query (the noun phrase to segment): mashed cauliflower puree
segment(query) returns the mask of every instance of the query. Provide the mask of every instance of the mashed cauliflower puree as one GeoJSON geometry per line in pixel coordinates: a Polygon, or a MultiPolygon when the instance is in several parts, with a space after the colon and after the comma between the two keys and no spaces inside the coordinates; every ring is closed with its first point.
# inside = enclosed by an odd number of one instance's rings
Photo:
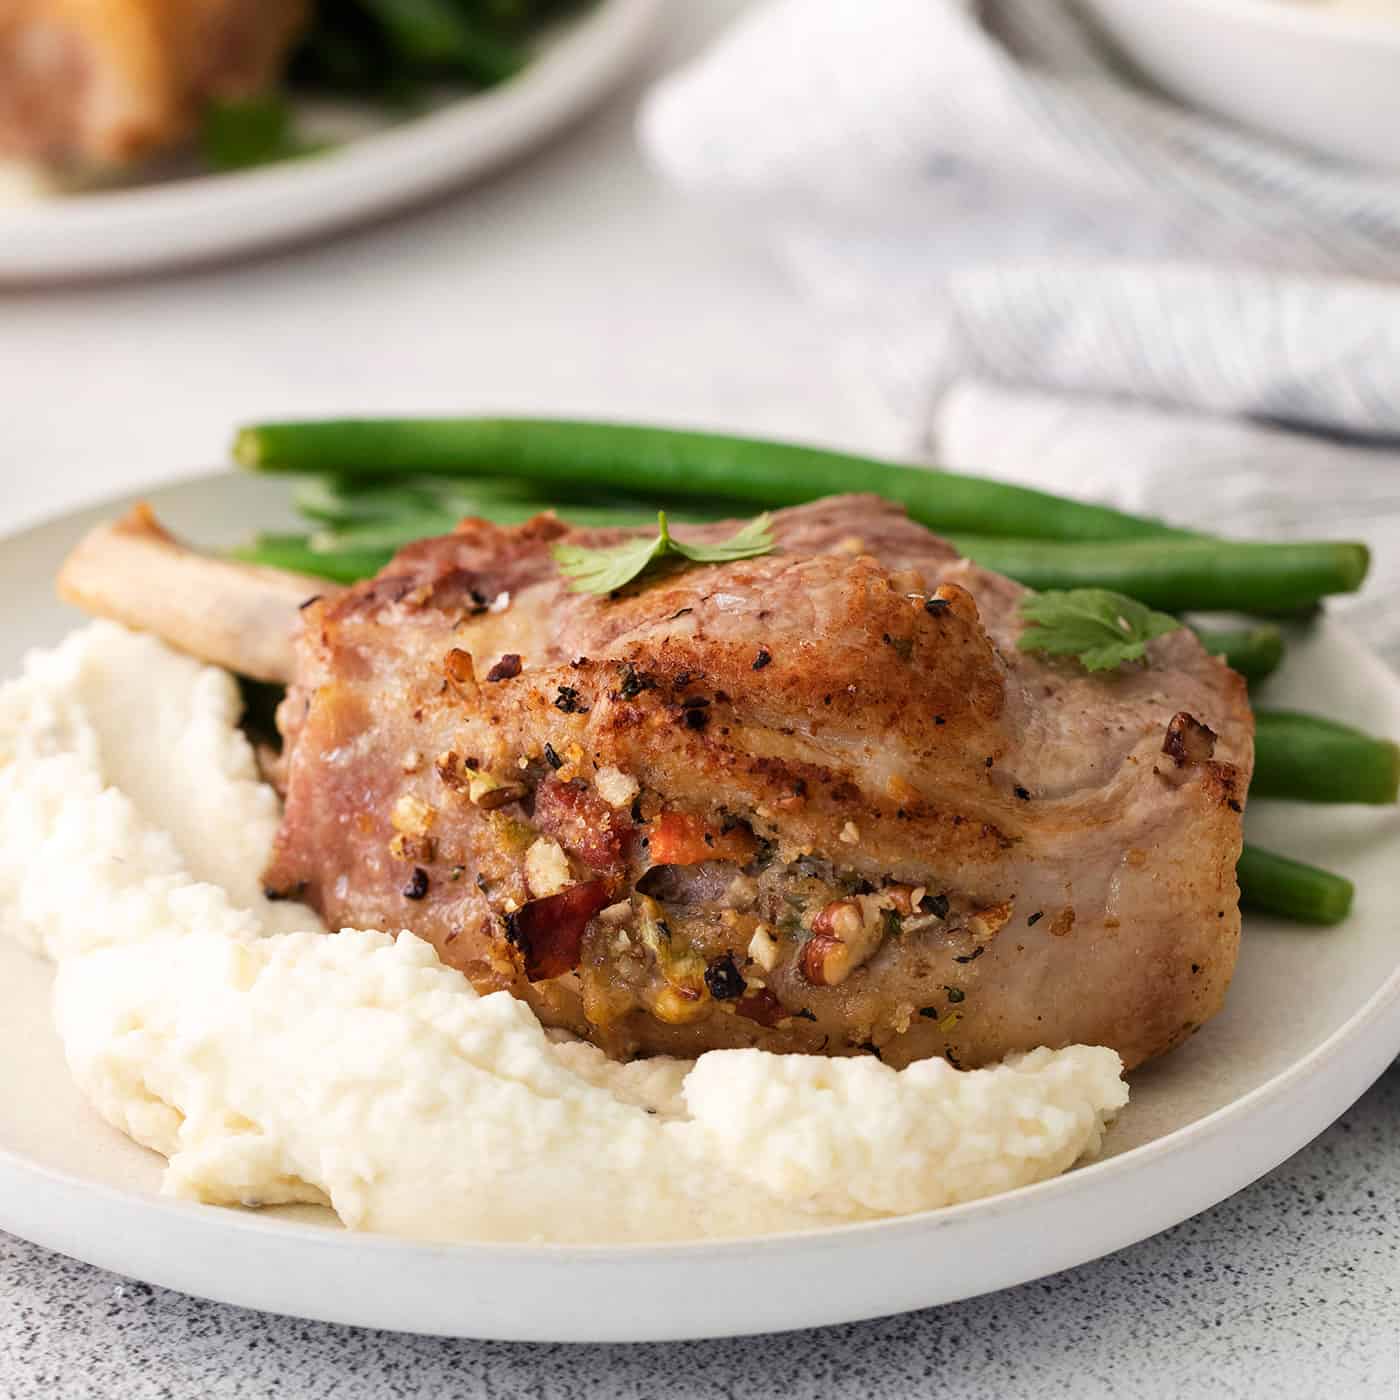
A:
{"type": "Polygon", "coordinates": [[[1036,1051],[993,1069],[961,1073],[936,1060],[895,1072],[872,1058],[780,1057],[746,1049],[618,1066],[590,1047],[545,1032],[524,1005],[504,993],[482,997],[412,934],[349,930],[328,938],[310,909],[263,899],[259,876],[279,819],[276,795],[258,779],[231,677],[112,624],[95,623],[27,661],[23,676],[0,689],[0,928],[58,964],[54,1015],[75,1080],[104,1119],[169,1159],[163,1190],[175,1196],[227,1204],[328,1203],[348,1226],[442,1240],[649,1241],[809,1228],[962,1202],[1049,1177],[1097,1150],[1106,1120],[1127,1101],[1118,1055],[1103,1047],[1036,1051]]]}

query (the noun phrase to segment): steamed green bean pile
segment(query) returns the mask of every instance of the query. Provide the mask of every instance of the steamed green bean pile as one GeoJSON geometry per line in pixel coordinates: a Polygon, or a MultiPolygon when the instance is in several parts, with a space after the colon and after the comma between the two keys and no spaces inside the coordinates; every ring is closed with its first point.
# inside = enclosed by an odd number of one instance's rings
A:
{"type": "MultiPolygon", "coordinates": [[[[271,423],[243,429],[235,440],[235,457],[250,470],[298,474],[294,502],[312,527],[303,533],[258,535],[240,557],[349,583],[376,572],[409,540],[449,531],[464,515],[515,524],[549,507],[576,525],[653,526],[660,507],[676,522],[734,517],[856,489],[901,502],[913,518],[951,539],[969,558],[1038,590],[1110,589],[1167,612],[1218,612],[1305,616],[1327,597],[1359,589],[1370,565],[1365,544],[1333,541],[1241,542],[1176,529],[1162,522],[995,481],[809,447],[728,435],[630,425],[533,419],[459,418],[271,423]]],[[[1324,803],[1395,803],[1400,785],[1400,747],[1317,716],[1257,709],[1256,771],[1250,796],[1324,803]]],[[[1238,868],[1243,904],[1305,922],[1331,925],[1346,917],[1354,895],[1350,882],[1329,872],[1248,846],[1238,868]]],[[[1283,633],[1263,620],[1245,628],[1195,628],[1204,645],[1256,684],[1283,660],[1283,633]]]]}

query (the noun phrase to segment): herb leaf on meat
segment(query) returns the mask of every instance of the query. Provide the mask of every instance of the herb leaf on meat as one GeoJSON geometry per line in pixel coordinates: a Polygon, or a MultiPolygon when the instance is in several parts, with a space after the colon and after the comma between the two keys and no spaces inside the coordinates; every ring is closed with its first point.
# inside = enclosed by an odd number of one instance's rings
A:
{"type": "Polygon", "coordinates": [[[764,512],[727,539],[713,545],[689,544],[675,539],[670,533],[665,511],[658,511],[658,534],[653,538],[641,538],[610,547],[590,548],[567,544],[555,545],[551,551],[572,592],[607,594],[638,578],[653,563],[666,557],[678,557],[701,563],[728,562],[769,553],[774,547],[771,516],[764,512]]]}
{"type": "Polygon", "coordinates": [[[667,533],[664,511],[659,513],[661,529],[670,550],[694,562],[728,562],[762,555],[771,551],[774,546],[771,515],[767,512],[760,514],[725,540],[713,545],[694,545],[671,539],[667,533]]]}
{"type": "Polygon", "coordinates": [[[1123,594],[1101,589],[1075,589],[1031,594],[1021,603],[1020,614],[1027,625],[1016,643],[1020,650],[1075,656],[1086,670],[1093,672],[1113,669],[1126,662],[1144,658],[1148,642],[1182,627],[1180,620],[1153,610],[1123,594]]]}

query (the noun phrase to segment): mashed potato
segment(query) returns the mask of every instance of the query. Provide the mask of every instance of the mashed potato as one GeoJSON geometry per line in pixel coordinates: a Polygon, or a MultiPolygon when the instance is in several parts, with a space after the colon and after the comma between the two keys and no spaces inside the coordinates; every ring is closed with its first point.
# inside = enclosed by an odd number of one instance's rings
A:
{"type": "Polygon", "coordinates": [[[98,622],[27,662],[24,676],[0,689],[0,928],[58,962],[54,1014],[75,1079],[105,1119],[169,1159],[163,1188],[172,1195],[218,1203],[326,1202],[348,1226],[443,1240],[648,1241],[810,1228],[966,1201],[1052,1176],[1098,1148],[1105,1123],[1128,1099],[1117,1054],[1101,1047],[1035,1051],[994,1069],[960,1073],[935,1060],[897,1072],[870,1058],[835,1060],[734,1051],[624,1065],[542,1029],[525,1005],[502,993],[483,998],[412,934],[348,931],[327,938],[311,910],[263,898],[259,877],[279,816],[237,725],[238,699],[233,679],[147,638],[98,622]]]}

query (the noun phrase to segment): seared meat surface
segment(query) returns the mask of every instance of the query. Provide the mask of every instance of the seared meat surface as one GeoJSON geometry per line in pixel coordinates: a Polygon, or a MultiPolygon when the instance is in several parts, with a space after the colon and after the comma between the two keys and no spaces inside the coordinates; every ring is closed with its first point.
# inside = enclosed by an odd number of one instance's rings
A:
{"type": "MultiPolygon", "coordinates": [[[[1110,1044],[1130,1066],[1171,1047],[1221,1007],[1240,936],[1235,870],[1252,756],[1252,721],[1242,681],[1181,630],[1151,644],[1150,664],[1103,675],[1016,651],[1018,585],[977,568],[880,499],[844,497],[777,513],[775,554],[650,577],[608,598],[568,594],[549,554],[551,542],[616,543],[625,531],[570,531],[550,516],[513,530],[467,520],[454,535],[410,545],[374,580],[323,597],[302,610],[296,681],[284,702],[286,818],[266,883],[310,902],[334,925],[413,929],[483,990],[506,988],[615,1056],[753,1045],[773,1050],[879,1054],[893,1065],[936,1054],[969,1068],[1036,1045],[1110,1044]]],[[[734,528],[722,523],[692,533],[720,539],[734,528]]]]}
{"type": "Polygon", "coordinates": [[[192,136],[205,99],[246,96],[271,84],[308,14],[307,0],[5,0],[0,5],[0,156],[71,167],[116,166],[144,158],[192,136]]]}

